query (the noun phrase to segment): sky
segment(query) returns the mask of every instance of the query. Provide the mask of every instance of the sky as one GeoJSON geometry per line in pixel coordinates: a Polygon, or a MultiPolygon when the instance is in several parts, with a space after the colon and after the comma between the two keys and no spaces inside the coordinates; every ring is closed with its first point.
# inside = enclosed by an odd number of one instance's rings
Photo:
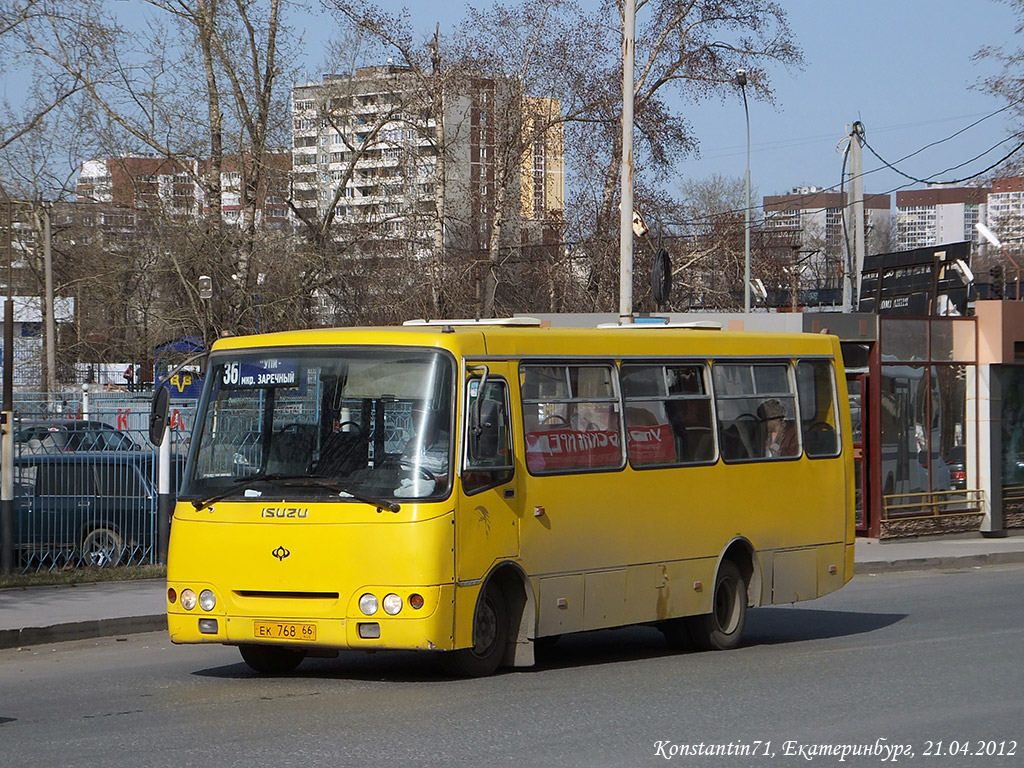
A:
{"type": "MultiPolygon", "coordinates": [[[[800,186],[836,187],[840,182],[843,158],[836,146],[845,139],[850,123],[861,120],[868,144],[881,156],[911,176],[938,181],[958,179],[983,170],[1008,151],[1015,141],[957,170],[947,171],[1005,141],[1015,130],[1006,113],[986,119],[953,140],[941,141],[1005,106],[1003,102],[972,87],[995,71],[995,63],[971,60],[978,49],[989,44],[1011,49],[1024,44],[1015,34],[1016,20],[1008,4],[994,0],[859,0],[855,3],[834,0],[780,0],[805,59],[803,70],[769,69],[776,95],[776,105],[750,99],[751,175],[755,198],[786,193],[800,186]],[[934,142],[942,142],[903,163],[894,162],[934,142]]],[[[700,154],[678,164],[679,181],[705,179],[714,174],[742,179],[746,169],[746,125],[739,91],[727,99],[681,106],[700,143],[700,154]]],[[[438,20],[445,26],[465,16],[466,3],[458,0],[374,0],[389,12],[409,8],[414,25],[426,38],[438,20]]],[[[924,187],[887,169],[866,149],[864,153],[865,193],[895,193],[896,189],[924,187]]],[[[597,8],[597,0],[579,0],[584,7],[597,8]]],[[[314,72],[322,65],[311,63],[314,72]]]]}

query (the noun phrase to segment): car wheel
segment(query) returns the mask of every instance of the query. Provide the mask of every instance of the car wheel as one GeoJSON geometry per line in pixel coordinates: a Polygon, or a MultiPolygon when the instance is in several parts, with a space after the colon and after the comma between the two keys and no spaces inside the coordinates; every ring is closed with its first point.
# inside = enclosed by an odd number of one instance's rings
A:
{"type": "Polygon", "coordinates": [[[83,553],[83,559],[87,565],[102,567],[116,565],[120,562],[123,554],[123,540],[118,533],[108,528],[97,528],[88,533],[84,540],[82,549],[83,553]]]}

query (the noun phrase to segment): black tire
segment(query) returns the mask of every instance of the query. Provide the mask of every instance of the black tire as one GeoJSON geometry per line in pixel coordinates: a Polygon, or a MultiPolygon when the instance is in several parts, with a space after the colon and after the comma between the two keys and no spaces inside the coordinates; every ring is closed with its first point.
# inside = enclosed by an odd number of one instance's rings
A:
{"type": "Polygon", "coordinates": [[[114,530],[104,527],[100,527],[92,530],[84,537],[82,548],[83,561],[88,565],[100,567],[117,565],[121,560],[124,553],[124,545],[122,537],[114,530]]]}
{"type": "Polygon", "coordinates": [[[712,601],[712,612],[704,615],[692,617],[687,620],[689,634],[697,648],[704,650],[731,650],[739,645],[745,623],[748,596],[746,583],[737,565],[730,560],[723,560],[716,577],[712,601]]]}
{"type": "Polygon", "coordinates": [[[295,670],[305,657],[305,652],[291,648],[259,645],[239,645],[239,651],[246,664],[255,671],[264,674],[286,674],[295,670]]]}
{"type": "Polygon", "coordinates": [[[501,664],[507,647],[509,622],[508,611],[504,598],[497,589],[489,588],[483,597],[479,600],[474,618],[473,635],[473,647],[446,653],[443,660],[444,667],[449,674],[465,677],[483,677],[493,674],[501,664]]]}

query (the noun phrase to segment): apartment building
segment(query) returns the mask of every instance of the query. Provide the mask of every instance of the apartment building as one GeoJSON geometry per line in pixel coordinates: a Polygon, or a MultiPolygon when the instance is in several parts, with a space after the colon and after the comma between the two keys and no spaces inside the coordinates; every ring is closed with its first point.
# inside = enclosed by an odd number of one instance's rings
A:
{"type": "Polygon", "coordinates": [[[930,185],[926,189],[897,191],[896,198],[895,250],[899,251],[925,248],[950,242],[973,241],[978,237],[974,226],[980,221],[984,221],[990,191],[988,187],[978,186],[930,185]]]}
{"type": "Polygon", "coordinates": [[[1024,177],[1005,177],[994,179],[988,194],[987,215],[981,217],[984,223],[1008,246],[1019,250],[1021,242],[1024,237],[1024,177]]]}
{"type": "MultiPolygon", "coordinates": [[[[795,251],[803,287],[826,288],[839,288],[846,251],[846,237],[843,220],[847,205],[847,193],[813,186],[794,188],[789,194],[763,197],[763,227],[766,234],[786,234],[791,248],[795,251]]],[[[876,195],[866,194],[864,202],[864,213],[868,252],[888,250],[891,221],[891,199],[889,195],[876,195]]]]}
{"type": "Polygon", "coordinates": [[[443,182],[444,234],[446,248],[470,253],[488,250],[494,225],[501,224],[501,245],[515,246],[530,239],[524,235],[538,222],[560,220],[564,198],[562,131],[546,127],[552,113],[557,115],[558,101],[524,97],[506,80],[468,77],[459,88],[446,92],[441,110],[427,83],[409,68],[390,65],[357,68],[352,74],[331,74],[320,80],[296,85],[292,94],[293,124],[293,194],[300,216],[308,221],[330,221],[338,238],[357,234],[367,243],[384,243],[389,252],[421,253],[431,248],[436,230],[438,185],[443,182]],[[525,147],[520,163],[510,164],[508,148],[525,147]],[[443,181],[439,174],[439,162],[443,163],[443,181]]]}
{"type": "MultiPolygon", "coordinates": [[[[111,209],[149,210],[175,216],[197,218],[209,211],[209,201],[199,180],[210,173],[210,159],[181,161],[146,155],[126,155],[112,158],[88,160],[82,163],[76,186],[76,202],[103,204],[111,209]]],[[[258,224],[280,229],[289,223],[289,209],[287,203],[291,155],[285,152],[264,156],[263,165],[257,174],[252,158],[236,156],[223,157],[220,171],[222,216],[226,222],[240,226],[248,224],[243,203],[243,188],[255,185],[256,196],[255,216],[258,224]]]]}
{"type": "Polygon", "coordinates": [[[558,120],[561,113],[560,101],[548,98],[523,97],[523,142],[530,149],[523,153],[521,173],[521,211],[525,226],[524,242],[547,244],[560,238],[561,224],[564,219],[564,127],[558,120]]]}

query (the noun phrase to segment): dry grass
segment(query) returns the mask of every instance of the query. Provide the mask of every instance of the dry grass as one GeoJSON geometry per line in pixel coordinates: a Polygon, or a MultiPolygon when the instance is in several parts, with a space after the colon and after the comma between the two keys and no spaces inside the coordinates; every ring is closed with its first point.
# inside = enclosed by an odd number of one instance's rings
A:
{"type": "Polygon", "coordinates": [[[166,578],[166,567],[157,565],[142,565],[140,566],[110,567],[83,567],[26,574],[14,574],[7,576],[0,575],[0,588],[19,588],[33,586],[44,586],[70,584],[80,584],[113,581],[121,581],[162,578],[166,578]]]}

